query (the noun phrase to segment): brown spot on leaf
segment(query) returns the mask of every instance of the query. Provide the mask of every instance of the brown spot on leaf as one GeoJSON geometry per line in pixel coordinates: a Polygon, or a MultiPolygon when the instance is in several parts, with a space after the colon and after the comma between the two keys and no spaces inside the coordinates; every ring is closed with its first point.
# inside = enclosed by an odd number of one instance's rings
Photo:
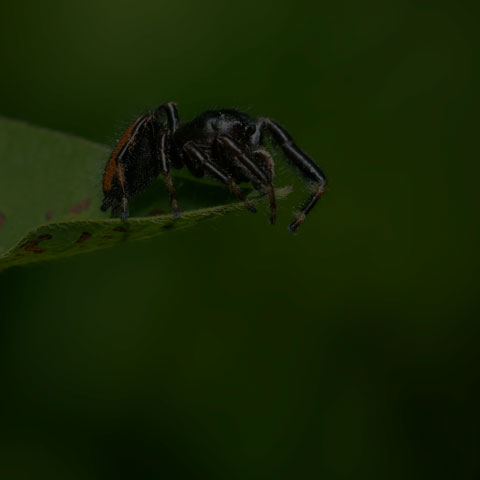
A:
{"type": "Polygon", "coordinates": [[[25,252],[21,252],[23,253],[18,253],[17,252],[16,257],[26,257],[28,254],[25,252]]]}
{"type": "Polygon", "coordinates": [[[46,240],[50,240],[53,236],[49,234],[43,234],[38,236],[35,240],[30,240],[23,242],[20,246],[20,247],[29,252],[40,253],[44,253],[43,249],[39,248],[38,244],[42,241],[46,240]]]}
{"type": "Polygon", "coordinates": [[[87,232],[83,232],[77,240],[76,243],[81,244],[88,240],[92,235],[91,233],[87,232]]]}
{"type": "Polygon", "coordinates": [[[120,232],[126,232],[126,229],[124,227],[118,226],[119,227],[115,227],[113,230],[113,231],[120,232]]]}
{"type": "Polygon", "coordinates": [[[110,239],[114,237],[111,235],[104,235],[103,238],[106,239],[110,239]]]}
{"type": "Polygon", "coordinates": [[[165,214],[165,211],[160,209],[154,209],[148,213],[148,216],[153,216],[165,214]]]}
{"type": "Polygon", "coordinates": [[[91,202],[91,197],[88,197],[71,207],[68,212],[71,213],[76,213],[76,214],[80,213],[88,208],[91,202]]]}
{"type": "Polygon", "coordinates": [[[53,238],[52,235],[48,234],[41,234],[43,235],[39,235],[37,238],[38,241],[47,240],[49,240],[53,238]]]}
{"type": "Polygon", "coordinates": [[[26,241],[21,244],[20,243],[20,248],[23,248],[28,250],[30,246],[35,246],[37,242],[35,241],[26,241]]]}
{"type": "Polygon", "coordinates": [[[45,214],[45,220],[48,221],[52,219],[53,215],[53,210],[48,210],[45,214]]]}
{"type": "Polygon", "coordinates": [[[23,249],[30,252],[39,253],[43,253],[43,250],[39,248],[38,247],[39,240],[30,240],[32,241],[27,241],[20,245],[20,247],[25,248],[23,249]]]}

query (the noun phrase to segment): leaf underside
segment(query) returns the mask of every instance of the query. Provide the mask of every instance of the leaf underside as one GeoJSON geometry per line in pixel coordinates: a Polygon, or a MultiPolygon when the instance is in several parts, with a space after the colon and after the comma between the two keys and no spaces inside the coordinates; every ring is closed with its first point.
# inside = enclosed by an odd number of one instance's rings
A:
{"type": "MultiPolygon", "coordinates": [[[[13,266],[43,260],[59,258],[109,247],[125,242],[146,239],[184,228],[235,211],[244,211],[245,207],[223,186],[209,180],[192,179],[185,171],[176,171],[173,176],[182,212],[180,218],[174,219],[170,212],[168,194],[162,181],[156,181],[130,203],[130,218],[125,222],[99,210],[102,198],[101,180],[104,166],[109,154],[108,147],[69,135],[35,127],[0,117],[0,270],[13,266]]],[[[278,199],[284,197],[292,190],[289,186],[277,190],[278,199]]],[[[256,194],[250,194],[251,201],[257,203],[264,200],[256,194]]]]}

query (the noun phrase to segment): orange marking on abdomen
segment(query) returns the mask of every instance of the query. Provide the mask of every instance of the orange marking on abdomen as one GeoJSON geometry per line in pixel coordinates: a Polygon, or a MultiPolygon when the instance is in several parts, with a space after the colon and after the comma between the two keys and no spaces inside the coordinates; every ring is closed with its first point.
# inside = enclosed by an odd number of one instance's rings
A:
{"type": "Polygon", "coordinates": [[[103,179],[103,191],[108,192],[111,188],[114,176],[117,170],[117,158],[122,149],[126,143],[130,138],[131,133],[134,128],[142,117],[140,117],[133,122],[125,131],[122,135],[117,144],[106,165],[104,174],[103,179]]]}

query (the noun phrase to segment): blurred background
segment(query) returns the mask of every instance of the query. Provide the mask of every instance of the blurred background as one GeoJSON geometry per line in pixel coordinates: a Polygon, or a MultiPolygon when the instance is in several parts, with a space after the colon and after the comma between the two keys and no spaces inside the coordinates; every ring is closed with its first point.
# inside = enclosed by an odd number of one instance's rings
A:
{"type": "Polygon", "coordinates": [[[474,42],[479,20],[466,2],[389,0],[339,1],[324,4],[307,1],[143,1],[101,0],[80,2],[4,0],[0,4],[0,114],[111,145],[127,121],[144,110],[170,100],[178,102],[181,118],[187,121],[206,109],[228,106],[271,117],[288,127],[300,145],[316,159],[331,179],[327,193],[295,236],[286,228],[306,192],[303,184],[278,156],[278,185],[293,185],[296,193],[280,204],[278,226],[270,227],[266,207],[255,216],[242,212],[155,239],[69,259],[7,270],[0,275],[0,365],[1,379],[0,478],[80,479],[157,478],[261,479],[317,478],[334,479],[476,478],[479,472],[478,251],[478,110],[473,99],[478,87],[478,64],[474,63],[474,42]]]}

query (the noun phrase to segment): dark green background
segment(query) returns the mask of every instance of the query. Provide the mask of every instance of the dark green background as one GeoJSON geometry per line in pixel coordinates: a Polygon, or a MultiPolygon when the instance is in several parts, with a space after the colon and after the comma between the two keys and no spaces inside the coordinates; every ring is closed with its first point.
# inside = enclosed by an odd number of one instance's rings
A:
{"type": "Polygon", "coordinates": [[[328,192],[296,236],[286,231],[302,193],[302,185],[278,157],[278,185],[293,184],[299,194],[280,204],[279,225],[271,228],[265,208],[255,216],[241,212],[192,229],[144,242],[61,261],[8,270],[0,275],[0,341],[1,397],[0,471],[1,479],[40,478],[83,479],[149,478],[271,479],[314,478],[339,479],[474,478],[479,469],[478,300],[478,111],[473,102],[479,79],[473,44],[479,19],[461,2],[387,0],[341,1],[314,4],[309,1],[136,1],[40,2],[16,0],[0,3],[0,114],[111,144],[127,121],[146,108],[172,99],[179,104],[181,118],[189,120],[206,108],[231,106],[274,118],[287,127],[330,176],[328,192]]]}

